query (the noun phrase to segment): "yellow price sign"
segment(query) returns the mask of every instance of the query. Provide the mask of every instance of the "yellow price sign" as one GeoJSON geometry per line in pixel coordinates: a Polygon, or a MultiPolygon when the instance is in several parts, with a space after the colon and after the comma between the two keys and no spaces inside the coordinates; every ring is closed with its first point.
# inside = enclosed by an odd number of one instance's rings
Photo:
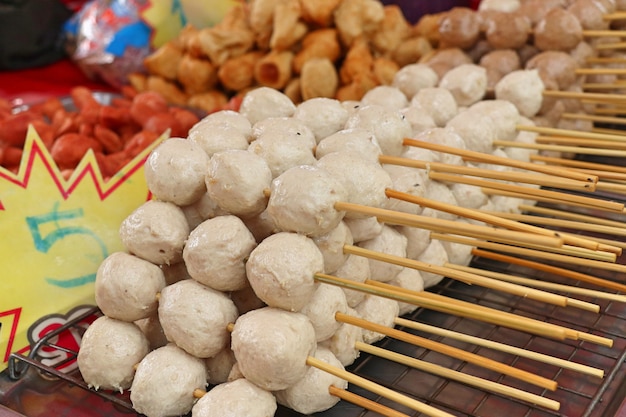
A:
{"type": "Polygon", "coordinates": [[[0,167],[0,252],[2,256],[2,279],[0,283],[0,352],[3,358],[1,369],[5,369],[10,352],[27,352],[30,344],[43,336],[41,326],[42,318],[67,314],[72,315],[78,306],[95,305],[94,284],[96,271],[100,264],[110,253],[124,249],[118,234],[119,224],[136,208],[150,198],[144,176],[143,165],[150,152],[163,138],[157,141],[134,159],[113,177],[105,181],[102,177],[93,153],[88,152],[68,180],[66,181],[34,129],[29,129],[19,172],[14,174],[0,167]]]}

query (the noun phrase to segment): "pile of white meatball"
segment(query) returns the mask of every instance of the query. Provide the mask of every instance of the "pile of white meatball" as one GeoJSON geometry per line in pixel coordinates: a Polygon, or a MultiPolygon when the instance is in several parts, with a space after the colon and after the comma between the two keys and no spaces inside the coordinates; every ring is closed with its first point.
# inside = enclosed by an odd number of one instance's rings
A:
{"type": "Polygon", "coordinates": [[[391,86],[377,87],[366,94],[361,102],[344,102],[320,97],[295,105],[283,93],[267,88],[254,89],[245,96],[239,112],[223,111],[209,115],[192,128],[187,138],[168,138],[154,150],[145,163],[146,182],[154,198],[136,209],[122,222],[119,232],[127,251],[111,254],[99,267],[95,287],[96,301],[104,315],[87,328],[77,360],[83,378],[92,388],[119,391],[129,390],[134,410],[150,417],[174,416],[189,413],[194,417],[225,416],[272,417],[280,404],[306,415],[334,406],[340,400],[328,393],[329,385],[345,389],[348,382],[306,364],[309,355],[342,369],[357,359],[356,341],[374,343],[384,336],[334,320],[337,311],[391,327],[396,316],[411,312],[416,306],[315,281],[316,274],[325,273],[360,282],[371,279],[418,291],[440,282],[441,276],[344,253],[346,244],[439,265],[448,262],[467,265],[471,258],[471,247],[430,239],[428,230],[381,223],[374,217],[336,209],[338,203],[345,202],[461,221],[466,219],[386,197],[386,188],[469,208],[510,211],[518,208],[516,199],[486,195],[473,186],[432,181],[424,170],[379,164],[380,154],[453,164],[466,164],[461,157],[403,145],[404,137],[526,160],[530,151],[523,149],[493,149],[493,139],[533,141],[535,134],[516,131],[517,124],[532,124],[531,118],[541,107],[543,86],[536,70],[519,70],[504,77],[495,88],[496,99],[484,100],[488,81],[483,67],[468,64],[450,71],[441,79],[426,64],[404,66],[391,86]]]}

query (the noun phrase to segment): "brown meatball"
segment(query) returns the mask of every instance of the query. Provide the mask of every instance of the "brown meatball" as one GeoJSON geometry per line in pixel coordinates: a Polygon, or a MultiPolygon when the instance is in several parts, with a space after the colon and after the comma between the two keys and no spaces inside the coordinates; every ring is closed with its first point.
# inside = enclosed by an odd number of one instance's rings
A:
{"type": "Polygon", "coordinates": [[[474,45],[480,36],[480,17],[474,10],[464,7],[454,7],[439,21],[440,47],[457,47],[463,49],[468,49],[474,45]]]}
{"type": "Polygon", "coordinates": [[[436,72],[440,79],[451,69],[463,64],[472,64],[473,62],[470,56],[462,50],[458,48],[450,48],[446,49],[440,49],[427,59],[424,63],[434,70],[436,72]]]}
{"type": "Polygon", "coordinates": [[[568,7],[568,11],[576,16],[584,30],[604,30],[609,29],[610,21],[602,19],[607,12],[607,10],[605,6],[597,0],[576,0],[573,4],[568,7]]]}
{"type": "Polygon", "coordinates": [[[538,69],[539,74],[547,89],[556,88],[560,90],[567,90],[576,80],[576,76],[575,71],[577,67],[576,61],[567,53],[559,51],[545,51],[536,55],[527,62],[526,69],[538,69]]]}
{"type": "Polygon", "coordinates": [[[534,43],[537,48],[544,51],[568,51],[576,47],[583,39],[583,29],[576,15],[564,9],[553,9],[536,25],[534,33],[534,43]]]}
{"type": "Polygon", "coordinates": [[[479,62],[479,64],[487,70],[487,90],[493,90],[495,86],[500,80],[505,75],[521,68],[520,58],[514,49],[499,49],[491,52],[483,56],[479,62]]]}
{"type": "Polygon", "coordinates": [[[562,7],[562,0],[527,0],[523,2],[518,10],[522,15],[529,19],[532,26],[536,25],[540,21],[544,18],[549,11],[553,9],[562,7]]]}
{"type": "Polygon", "coordinates": [[[521,47],[526,44],[531,30],[531,25],[529,20],[520,13],[511,13],[496,11],[483,12],[483,22],[486,40],[494,49],[516,49],[521,47]]]}

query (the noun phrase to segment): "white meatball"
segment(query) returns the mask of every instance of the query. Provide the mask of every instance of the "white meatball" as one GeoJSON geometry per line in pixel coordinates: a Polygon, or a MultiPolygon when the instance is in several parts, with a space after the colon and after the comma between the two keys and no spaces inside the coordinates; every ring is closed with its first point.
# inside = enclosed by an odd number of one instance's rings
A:
{"type": "Polygon", "coordinates": [[[130,322],[149,317],[156,312],[158,306],[157,295],[166,285],[164,274],[160,268],[150,262],[124,252],[115,252],[110,255],[101,263],[96,272],[95,289],[95,299],[96,303],[103,313],[109,317],[130,322]]]}
{"type": "MultiPolygon", "coordinates": [[[[405,267],[395,278],[388,282],[388,284],[398,287],[402,289],[416,292],[420,292],[424,290],[424,282],[420,272],[415,269],[405,267]]],[[[403,302],[398,302],[399,306],[399,315],[403,315],[408,314],[416,310],[418,306],[414,304],[403,302]]]]}
{"type": "Polygon", "coordinates": [[[221,215],[226,214],[209,195],[206,191],[201,198],[192,204],[181,207],[184,213],[190,228],[192,230],[205,220],[221,215]]]}
{"type": "Polygon", "coordinates": [[[122,321],[103,316],[97,319],[88,327],[83,336],[77,358],[78,367],[85,382],[91,387],[97,389],[113,390],[121,392],[131,386],[135,373],[134,366],[142,360],[149,351],[149,341],[136,324],[122,321]]]}
{"type": "MultiPolygon", "coordinates": [[[[341,323],[339,329],[327,340],[320,342],[319,346],[323,346],[327,348],[333,353],[343,366],[349,366],[360,356],[360,352],[356,347],[356,342],[363,342],[363,329],[360,327],[345,323],[341,323]]],[[[359,316],[355,309],[349,308],[346,313],[354,318],[359,316]]]]}
{"type": "Polygon", "coordinates": [[[532,117],[536,115],[542,107],[543,101],[543,92],[545,87],[537,69],[529,70],[517,70],[506,75],[495,85],[495,97],[499,100],[505,100],[510,102],[515,105],[521,115],[528,117],[532,117]]]}
{"type": "Polygon", "coordinates": [[[328,274],[332,274],[345,263],[347,256],[343,251],[344,245],[352,245],[354,242],[350,230],[342,220],[334,229],[323,235],[312,238],[313,240],[321,252],[324,258],[324,271],[328,274]]]}
{"type": "Polygon", "coordinates": [[[485,68],[475,64],[462,64],[448,71],[441,79],[439,83],[439,87],[447,89],[451,92],[459,106],[468,106],[481,100],[485,96],[487,89],[487,74],[485,68]]]}
{"type": "Polygon", "coordinates": [[[480,187],[475,186],[462,183],[455,183],[448,186],[458,204],[461,207],[473,209],[477,209],[487,203],[488,196],[481,191],[480,187]]]}
{"type": "MultiPolygon", "coordinates": [[[[520,148],[514,147],[508,147],[503,150],[509,158],[527,162],[531,161],[531,155],[536,155],[539,151],[535,149],[520,148]]],[[[536,138],[539,133],[523,130],[519,130],[514,140],[516,142],[523,144],[532,144],[536,143],[536,138]]],[[[528,126],[534,126],[534,122],[524,116],[520,116],[518,123],[519,125],[528,126]]]]}
{"type": "MultiPolygon", "coordinates": [[[[384,169],[389,173],[393,183],[392,188],[393,190],[419,197],[424,197],[426,193],[426,189],[430,181],[425,170],[401,166],[386,165],[384,169]]],[[[423,209],[421,205],[393,198],[390,198],[385,208],[391,210],[403,212],[411,214],[421,214],[423,209]]]]}
{"type": "Polygon", "coordinates": [[[490,196],[490,200],[494,205],[494,211],[508,213],[520,213],[519,206],[523,204],[527,204],[527,201],[522,198],[513,197],[497,195],[490,196]]]}
{"type": "Polygon", "coordinates": [[[191,417],[273,417],[277,409],[277,403],[275,397],[270,392],[259,387],[244,378],[240,378],[230,382],[224,382],[214,387],[199,399],[192,409],[191,417]]]}
{"type": "MultiPolygon", "coordinates": [[[[406,257],[407,238],[400,233],[395,229],[389,226],[385,225],[381,233],[373,239],[357,243],[359,247],[370,250],[400,257],[406,257]]],[[[378,281],[386,282],[392,279],[402,270],[401,266],[396,265],[386,262],[369,259],[371,278],[378,281]]]]}
{"type": "Polygon", "coordinates": [[[271,183],[270,194],[267,210],[274,224],[282,231],[296,232],[311,236],[320,236],[329,232],[337,226],[346,213],[335,208],[336,203],[348,200],[348,193],[343,183],[329,171],[319,167],[302,165],[288,169],[271,183]]]}
{"type": "MultiPolygon", "coordinates": [[[[359,256],[350,254],[342,266],[337,270],[335,275],[341,278],[352,280],[358,283],[362,283],[371,278],[369,263],[369,259],[359,256]]],[[[347,303],[349,307],[354,307],[360,303],[364,298],[366,294],[362,291],[349,289],[347,288],[342,288],[345,294],[347,303]]]]}
{"type": "Polygon", "coordinates": [[[315,292],[309,301],[299,312],[306,315],[310,320],[315,330],[317,342],[325,340],[332,336],[339,327],[341,323],[335,319],[336,312],[345,313],[348,307],[345,294],[341,287],[323,283],[319,283],[315,292]]]}
{"type": "MultiPolygon", "coordinates": [[[[275,392],[277,402],[305,415],[321,412],[329,409],[339,402],[339,397],[334,396],[329,393],[329,387],[332,386],[343,389],[347,389],[348,382],[327,372],[314,367],[310,367],[304,377],[291,386],[284,390],[275,392]]],[[[343,369],[343,365],[329,349],[319,346],[313,356],[318,359],[336,368],[343,369]]]]}
{"type": "Polygon", "coordinates": [[[369,216],[370,217],[354,218],[345,218],[344,221],[350,230],[353,238],[353,242],[356,243],[366,240],[372,239],[382,232],[383,223],[378,221],[377,217],[369,216]]]}
{"type": "Polygon", "coordinates": [[[193,126],[189,131],[188,136],[188,140],[196,143],[204,150],[209,157],[215,153],[226,150],[237,149],[245,150],[248,147],[252,132],[249,120],[240,113],[229,110],[223,110],[208,115],[193,126]]]}
{"type": "Polygon", "coordinates": [[[433,87],[429,87],[420,90],[412,99],[409,106],[420,109],[427,113],[438,127],[442,127],[458,113],[458,105],[452,93],[447,88],[433,87]]]}
{"type": "MultiPolygon", "coordinates": [[[[399,304],[397,301],[375,295],[368,294],[362,302],[355,308],[360,318],[383,326],[394,327],[394,322],[399,314],[399,304]]],[[[372,344],[383,339],[386,335],[363,328],[363,339],[364,343],[372,344]]]]}
{"type": "Polygon", "coordinates": [[[430,243],[430,230],[408,226],[398,226],[397,229],[401,234],[407,238],[407,258],[411,259],[415,259],[427,248],[430,243]]]}
{"type": "Polygon", "coordinates": [[[436,86],[439,81],[439,77],[435,71],[426,64],[417,63],[415,64],[410,64],[403,67],[395,74],[391,85],[398,88],[404,93],[407,98],[411,99],[422,89],[436,86]]]}
{"type": "Polygon", "coordinates": [[[207,369],[207,382],[210,384],[215,385],[227,382],[228,378],[232,369],[236,362],[236,359],[229,345],[212,357],[205,360],[205,365],[207,369]]]}
{"type": "Polygon", "coordinates": [[[192,278],[205,285],[219,291],[234,291],[242,289],[248,285],[245,269],[245,262],[250,253],[256,246],[256,240],[252,234],[238,217],[230,215],[224,215],[207,220],[191,231],[183,252],[183,259],[192,278]]]}
{"type": "Polygon", "coordinates": [[[361,99],[362,105],[379,105],[389,109],[400,110],[408,106],[408,100],[406,95],[397,87],[384,85],[379,85],[367,91],[361,99]]]}
{"type": "Polygon", "coordinates": [[[433,128],[437,126],[435,122],[431,116],[428,112],[422,109],[415,106],[409,106],[398,111],[404,116],[411,126],[412,130],[411,137],[414,137],[426,130],[433,128]]]}
{"type": "Polygon", "coordinates": [[[315,274],[323,271],[324,264],[323,255],[311,239],[299,234],[293,233],[281,232],[268,237],[253,250],[246,264],[246,268],[248,279],[257,296],[269,306],[297,312],[308,303],[316,289],[315,274]]]}
{"type": "Polygon", "coordinates": [[[218,205],[221,209],[229,213],[245,217],[257,215],[265,210],[267,202],[264,192],[271,185],[272,174],[267,162],[261,157],[247,151],[237,150],[230,150],[216,153],[212,156],[206,176],[206,181],[208,194],[218,205]]]}
{"type": "Polygon", "coordinates": [[[190,231],[186,218],[181,208],[172,203],[153,200],[149,200],[141,205],[122,221],[119,230],[119,234],[122,242],[129,252],[139,257],[158,265],[163,264],[173,264],[181,261],[183,248],[190,231]]]}
{"type": "Polygon", "coordinates": [[[206,191],[204,177],[208,164],[209,158],[195,142],[181,138],[170,138],[161,143],[151,153],[144,164],[144,170],[147,186],[156,199],[171,202],[178,205],[188,205],[199,199],[206,191]]]}
{"type": "Polygon", "coordinates": [[[267,87],[260,87],[246,93],[240,106],[239,112],[249,120],[252,125],[261,120],[271,117],[291,117],[295,111],[296,107],[289,97],[280,91],[267,87]]]}
{"type": "Polygon", "coordinates": [[[315,331],[308,317],[302,314],[269,307],[251,311],[239,317],[236,321],[231,335],[232,339],[231,346],[236,358],[239,369],[246,379],[262,388],[272,391],[285,389],[297,382],[306,374],[308,367],[306,363],[307,357],[313,354],[317,346],[316,341],[315,331]]]}
{"type": "MultiPolygon", "coordinates": [[[[429,244],[426,248],[420,255],[416,257],[416,260],[436,266],[442,266],[449,261],[447,253],[442,243],[438,240],[431,240],[429,244]]],[[[443,279],[442,275],[431,273],[433,272],[420,271],[424,284],[424,288],[428,288],[437,284],[443,279]]]]}
{"type": "MultiPolygon", "coordinates": [[[[343,183],[347,192],[346,199],[342,201],[373,207],[382,207],[386,204],[388,199],[385,193],[385,189],[392,187],[392,182],[388,173],[384,170],[380,164],[369,161],[352,154],[346,150],[329,154],[318,160],[317,166],[324,169],[343,183]]],[[[346,218],[357,217],[363,217],[363,215],[350,212],[345,213],[346,218]]]]}
{"type": "Polygon", "coordinates": [[[493,141],[500,139],[497,135],[497,130],[493,120],[478,113],[466,110],[461,112],[451,119],[446,126],[456,132],[464,141],[468,150],[485,153],[490,153],[493,147],[493,141]]]}
{"type": "Polygon", "coordinates": [[[211,357],[227,346],[229,341],[229,335],[227,325],[235,321],[238,315],[237,308],[227,295],[207,287],[193,280],[183,280],[164,288],[159,299],[158,315],[167,339],[194,356],[201,358],[211,357]]]}
{"type": "Polygon", "coordinates": [[[137,325],[148,340],[151,351],[158,348],[164,346],[169,343],[165,335],[162,327],[159,320],[157,311],[149,317],[142,319],[137,320],[133,323],[137,325]]]}
{"type": "Polygon", "coordinates": [[[344,129],[337,132],[322,139],[317,145],[315,154],[318,159],[330,153],[341,151],[348,151],[356,154],[364,159],[374,162],[378,162],[382,151],[374,135],[368,130],[356,128],[354,129],[344,129]]]}
{"type": "Polygon", "coordinates": [[[492,10],[506,12],[513,12],[519,9],[520,5],[520,0],[482,0],[479,5],[478,10],[481,11],[492,10]]]}
{"type": "Polygon", "coordinates": [[[446,251],[448,257],[448,261],[452,264],[465,266],[469,265],[472,259],[472,247],[473,246],[454,242],[445,241],[441,241],[442,245],[446,251]]]}
{"type": "MultiPolygon", "coordinates": [[[[453,206],[458,206],[459,204],[454,195],[447,185],[438,181],[429,181],[424,198],[441,202],[453,206]]],[[[422,211],[422,215],[448,220],[455,220],[459,216],[447,212],[433,209],[427,207],[422,211]]]]}
{"type": "MultiPolygon", "coordinates": [[[[461,136],[453,129],[443,127],[445,128],[436,128],[428,130],[417,136],[416,139],[422,141],[446,146],[461,150],[465,150],[466,146],[465,142],[461,136]]],[[[439,162],[452,165],[464,165],[464,162],[461,156],[443,152],[440,152],[438,160],[439,162]]]]}
{"type": "Polygon", "coordinates": [[[374,134],[384,154],[395,156],[400,155],[404,149],[403,140],[411,135],[412,131],[411,125],[401,113],[397,110],[389,109],[379,105],[369,105],[359,107],[348,119],[345,128],[361,128],[369,130],[374,134]]]}
{"type": "Polygon", "coordinates": [[[204,390],[206,386],[206,370],[204,361],[189,354],[172,343],[151,352],[139,363],[131,389],[130,399],[135,410],[139,413],[144,414],[148,417],[165,417],[183,415],[190,411],[195,401],[193,393],[196,389],[204,390]]]}
{"type": "Polygon", "coordinates": [[[517,125],[520,115],[516,107],[509,101],[495,99],[497,100],[483,100],[471,106],[467,111],[475,114],[479,114],[492,120],[496,130],[496,135],[499,140],[513,140],[517,133],[517,125]]]}
{"type": "Polygon", "coordinates": [[[306,100],[297,105],[293,117],[304,122],[310,128],[314,135],[317,143],[328,136],[329,136],[342,129],[346,122],[349,116],[348,112],[337,99],[319,97],[306,100]]]}
{"type": "Polygon", "coordinates": [[[291,136],[304,144],[313,148],[317,142],[314,134],[310,127],[302,120],[292,117],[270,117],[254,124],[252,127],[251,143],[255,141],[261,137],[267,135],[272,135],[277,134],[285,136],[291,136]]]}

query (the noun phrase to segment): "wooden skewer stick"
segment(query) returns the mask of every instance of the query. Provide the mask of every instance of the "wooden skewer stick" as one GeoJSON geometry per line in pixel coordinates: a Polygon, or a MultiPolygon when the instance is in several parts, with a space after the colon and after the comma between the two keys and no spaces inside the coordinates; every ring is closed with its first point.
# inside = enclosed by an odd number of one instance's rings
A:
{"type": "Polygon", "coordinates": [[[543,95],[547,97],[564,98],[576,99],[583,100],[594,100],[601,103],[618,103],[626,101],[626,96],[617,94],[592,93],[582,92],[567,91],[555,90],[544,90],[543,95]]]}
{"type": "Polygon", "coordinates": [[[589,57],[586,59],[586,63],[591,64],[626,64],[626,58],[612,57],[589,57]]]}
{"type": "Polygon", "coordinates": [[[565,166],[571,169],[584,170],[592,173],[597,172],[598,177],[609,179],[626,180],[626,168],[613,165],[594,163],[586,161],[573,160],[565,158],[550,157],[542,155],[531,155],[530,160],[565,166]],[[619,174],[613,177],[610,175],[619,174]]]}
{"type": "Polygon", "coordinates": [[[598,178],[562,168],[537,164],[494,155],[451,147],[443,145],[426,142],[413,139],[404,139],[402,143],[406,146],[412,146],[460,156],[464,158],[470,158],[477,161],[522,169],[534,172],[540,172],[546,174],[583,181],[592,182],[597,182],[598,178]]]}
{"type": "Polygon", "coordinates": [[[626,142],[608,141],[596,139],[580,138],[575,138],[552,136],[542,136],[540,135],[535,138],[535,143],[542,144],[552,144],[564,146],[588,147],[617,150],[626,150],[626,142]]]}
{"type": "Polygon", "coordinates": [[[549,265],[534,261],[478,249],[473,249],[472,253],[476,256],[526,267],[537,270],[554,274],[563,277],[583,282],[605,288],[626,293],[626,285],[586,274],[555,266],[549,265]]]}
{"type": "Polygon", "coordinates": [[[458,301],[451,298],[437,296],[426,291],[416,292],[370,280],[361,283],[351,280],[324,274],[316,274],[315,279],[321,282],[346,288],[419,306],[424,308],[498,325],[558,340],[572,339],[577,341],[578,337],[577,332],[559,326],[530,319],[514,314],[458,301]]]}
{"type": "Polygon", "coordinates": [[[483,238],[488,238],[499,241],[515,241],[522,245],[526,244],[539,245],[550,247],[558,247],[563,246],[563,239],[557,236],[545,236],[532,233],[514,231],[466,223],[461,223],[443,219],[435,219],[431,217],[418,215],[344,202],[338,202],[334,204],[337,210],[363,214],[370,216],[377,217],[380,221],[392,224],[409,226],[454,233],[461,235],[476,236],[483,238]]]}
{"type": "Polygon", "coordinates": [[[493,146],[509,147],[529,149],[537,150],[550,151],[581,154],[586,155],[606,156],[615,157],[626,157],[626,150],[599,148],[578,146],[553,145],[547,144],[518,142],[514,141],[504,141],[498,140],[493,142],[493,146]]]}
{"type": "Polygon", "coordinates": [[[626,265],[596,260],[581,258],[576,256],[572,256],[560,254],[550,253],[543,250],[538,250],[523,248],[491,242],[489,242],[437,233],[431,233],[431,238],[464,244],[475,247],[535,258],[551,260],[551,261],[588,267],[608,270],[616,272],[626,273],[626,265]]]}
{"type": "Polygon", "coordinates": [[[411,409],[425,414],[432,417],[453,417],[455,416],[390,389],[359,376],[329,364],[316,358],[309,356],[306,361],[307,365],[317,368],[347,381],[350,383],[405,406],[411,409]]]}
{"type": "Polygon", "coordinates": [[[537,197],[549,198],[556,201],[567,202],[577,202],[590,207],[595,207],[616,212],[622,212],[625,204],[616,202],[603,200],[597,198],[575,195],[568,193],[528,187],[507,183],[503,183],[461,176],[430,171],[429,176],[430,179],[446,182],[457,182],[481,187],[507,191],[508,192],[516,193],[523,198],[533,199],[537,197]]]}
{"type": "Polygon", "coordinates": [[[557,387],[557,382],[484,357],[473,353],[422,337],[405,332],[356,317],[338,312],[335,315],[336,320],[340,322],[349,324],[378,333],[411,344],[418,346],[480,366],[515,378],[540,387],[554,391],[557,387]]]}
{"type": "Polygon", "coordinates": [[[604,43],[595,45],[594,48],[597,50],[607,50],[622,49],[626,49],[626,42],[613,42],[611,43],[604,43]]]}
{"type": "MultiPolygon", "coordinates": [[[[584,113],[570,113],[566,112],[561,115],[561,117],[566,119],[585,120],[596,122],[618,124],[626,124],[626,122],[623,118],[617,117],[613,117],[592,115],[584,113]]],[[[622,86],[626,88],[626,85],[622,86]]]]}
{"type": "Polygon", "coordinates": [[[585,83],[581,84],[582,89],[585,90],[618,90],[626,88],[626,84],[616,82],[614,83],[585,83]]]}
{"type": "MultiPolygon", "coordinates": [[[[593,110],[593,114],[595,114],[602,115],[600,114],[617,116],[620,115],[626,115],[626,109],[622,108],[610,107],[597,107],[593,110]]],[[[621,82],[619,85],[625,87],[626,87],[626,83],[622,84],[621,82]]]]}
{"type": "Polygon", "coordinates": [[[621,221],[606,219],[595,216],[548,208],[534,205],[523,205],[519,205],[520,211],[539,213],[566,219],[576,220],[582,222],[590,223],[618,228],[626,229],[626,224],[621,221]]]}
{"type": "Polygon", "coordinates": [[[613,74],[618,75],[622,75],[626,74],[626,69],[622,68],[577,68],[574,72],[578,75],[611,75],[613,74]]]}
{"type": "Polygon", "coordinates": [[[199,399],[206,395],[206,391],[201,389],[195,389],[193,392],[193,397],[197,399],[199,399]]]}
{"type": "Polygon", "coordinates": [[[547,355],[497,342],[461,333],[398,317],[394,320],[396,325],[405,327],[460,341],[487,348],[530,359],[540,362],[571,370],[600,378],[604,378],[604,370],[547,355]]]}
{"type": "Polygon", "coordinates": [[[361,407],[387,417],[410,417],[408,415],[392,409],[381,404],[346,390],[337,387],[332,384],[329,388],[329,393],[334,396],[361,407]]]}
{"type": "Polygon", "coordinates": [[[396,165],[440,172],[465,175],[484,178],[488,178],[505,181],[513,181],[543,186],[584,191],[594,191],[594,184],[587,181],[574,180],[543,174],[525,173],[521,176],[519,172],[509,171],[497,171],[490,169],[483,169],[474,167],[454,165],[435,162],[421,161],[413,159],[385,155],[381,155],[378,160],[382,164],[396,165]]]}
{"type": "Polygon", "coordinates": [[[557,236],[563,238],[563,243],[595,250],[599,248],[598,242],[572,235],[563,235],[559,232],[514,221],[495,216],[482,211],[465,208],[430,199],[425,198],[394,190],[387,189],[386,192],[387,197],[409,202],[422,206],[476,220],[489,224],[513,230],[523,231],[540,234],[548,236],[557,236]]]}
{"type": "MultiPolygon", "coordinates": [[[[610,300],[619,302],[626,303],[626,295],[617,294],[580,287],[555,283],[537,279],[526,278],[487,270],[460,265],[446,263],[444,266],[472,273],[479,274],[493,278],[507,281],[538,288],[542,288],[562,292],[590,297],[610,300]]],[[[599,311],[599,305],[593,304],[593,310],[599,311]]],[[[568,304],[571,302],[568,299],[568,304]]]]}
{"type": "Polygon", "coordinates": [[[588,37],[625,37],[626,35],[626,31],[620,30],[583,30],[583,36],[588,37]]]}
{"type": "Polygon", "coordinates": [[[622,20],[626,19],[626,12],[620,11],[616,11],[614,12],[603,15],[603,20],[611,21],[616,20],[622,20]]]}
{"type": "Polygon", "coordinates": [[[477,377],[414,358],[360,342],[356,342],[356,348],[367,353],[426,372],[452,380],[490,392],[524,401],[531,404],[535,404],[553,410],[559,410],[560,404],[556,401],[534,394],[481,378],[477,377]]]}

